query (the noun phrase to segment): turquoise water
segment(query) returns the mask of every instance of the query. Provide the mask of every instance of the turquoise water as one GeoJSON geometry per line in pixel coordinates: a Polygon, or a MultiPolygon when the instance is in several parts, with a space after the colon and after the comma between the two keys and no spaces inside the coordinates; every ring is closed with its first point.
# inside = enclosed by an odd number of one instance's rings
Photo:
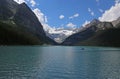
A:
{"type": "Polygon", "coordinates": [[[120,48],[116,48],[94,47],[88,47],[76,46],[72,47],[66,46],[33,46],[35,47],[29,46],[28,47],[22,46],[1,46],[0,49],[0,79],[120,79],[120,48]]]}

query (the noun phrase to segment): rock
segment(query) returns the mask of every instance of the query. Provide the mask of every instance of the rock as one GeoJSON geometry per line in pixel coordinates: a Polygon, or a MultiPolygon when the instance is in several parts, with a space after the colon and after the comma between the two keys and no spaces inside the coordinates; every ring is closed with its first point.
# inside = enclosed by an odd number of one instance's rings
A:
{"type": "Polygon", "coordinates": [[[55,44],[57,43],[48,37],[46,35],[43,29],[43,27],[33,12],[25,3],[19,4],[15,2],[12,0],[0,0],[0,28],[4,30],[5,31],[0,34],[0,41],[2,41],[4,42],[2,43],[7,45],[7,43],[11,44],[11,45],[15,43],[16,44],[27,44],[31,45],[35,44],[33,45],[49,44],[55,44]],[[6,33],[4,37],[2,33],[5,33],[6,31],[6,33]],[[9,33],[10,36],[6,35],[7,34],[9,33]],[[9,41],[7,40],[12,40],[10,41],[9,41]],[[26,42],[29,41],[29,43],[26,42]],[[11,41],[13,40],[15,41],[11,41]],[[17,41],[18,40],[20,41],[17,41]]]}

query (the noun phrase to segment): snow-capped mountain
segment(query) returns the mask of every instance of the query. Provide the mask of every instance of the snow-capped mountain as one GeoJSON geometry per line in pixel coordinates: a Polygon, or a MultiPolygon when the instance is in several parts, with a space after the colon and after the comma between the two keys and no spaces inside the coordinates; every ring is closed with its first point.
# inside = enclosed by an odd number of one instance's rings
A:
{"type": "Polygon", "coordinates": [[[47,30],[45,30],[47,36],[48,36],[52,39],[59,43],[63,42],[66,38],[75,33],[79,31],[78,30],[77,28],[65,28],[61,27],[63,28],[51,28],[47,30]]]}

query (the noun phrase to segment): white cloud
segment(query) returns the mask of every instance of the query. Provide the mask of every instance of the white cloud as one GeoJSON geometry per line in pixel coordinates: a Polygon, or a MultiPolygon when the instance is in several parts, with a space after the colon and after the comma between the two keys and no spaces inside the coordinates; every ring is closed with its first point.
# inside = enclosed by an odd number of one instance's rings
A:
{"type": "Polygon", "coordinates": [[[91,15],[94,16],[95,15],[94,12],[91,12],[91,15]]]}
{"type": "Polygon", "coordinates": [[[93,17],[95,15],[93,11],[89,8],[88,7],[88,11],[93,17]]]}
{"type": "MultiPolygon", "coordinates": [[[[68,27],[71,28],[71,30],[67,29],[66,30],[63,26],[65,25],[62,25],[62,26],[58,28],[52,27],[47,24],[48,20],[47,21],[47,16],[46,16],[42,13],[40,9],[37,8],[32,11],[36,14],[36,15],[38,19],[43,26],[43,30],[44,29],[46,33],[53,34],[57,34],[59,39],[61,39],[61,40],[63,39],[58,36],[62,34],[64,34],[62,35],[68,36],[74,33],[74,30],[73,32],[72,28],[76,28],[74,27],[77,26],[71,23],[67,24],[68,27]]],[[[49,36],[49,35],[48,34],[48,36],[49,36]]]]}
{"type": "Polygon", "coordinates": [[[92,9],[88,8],[88,12],[91,12],[91,10],[92,9]]]}
{"type": "Polygon", "coordinates": [[[74,16],[74,17],[78,17],[79,15],[77,12],[74,16]]]}
{"type": "Polygon", "coordinates": [[[99,12],[103,13],[104,11],[101,9],[99,9],[99,12]]]}
{"type": "Polygon", "coordinates": [[[102,15],[103,16],[99,17],[99,20],[102,21],[111,21],[116,20],[119,16],[120,18],[120,3],[116,3],[115,5],[110,8],[110,9],[105,11],[102,15]]]}
{"type": "Polygon", "coordinates": [[[115,0],[115,2],[116,4],[120,2],[120,0],[115,0]]]}
{"type": "MultiPolygon", "coordinates": [[[[48,22],[47,16],[45,16],[45,14],[38,8],[34,8],[36,9],[33,9],[33,11],[42,25],[43,25],[43,29],[45,30],[47,36],[48,35],[49,37],[49,33],[51,35],[52,34],[56,34],[57,36],[58,37],[54,39],[57,39],[57,42],[59,42],[63,41],[63,38],[59,35],[62,35],[63,36],[64,34],[64,39],[71,35],[71,34],[75,33],[72,29],[71,27],[71,29],[67,29],[63,27],[64,25],[63,24],[60,26],[63,26],[58,28],[52,27],[46,23],[48,22]]],[[[30,3],[32,7],[33,6],[34,7],[36,4],[37,3],[33,1],[35,0],[13,0],[20,4],[24,2],[26,3],[30,3]]],[[[77,25],[71,24],[70,26],[70,24],[67,26],[72,27],[76,26],[77,25]]],[[[64,17],[64,15],[60,17],[63,19],[64,17]]]]}
{"type": "Polygon", "coordinates": [[[69,22],[66,26],[70,28],[75,28],[76,26],[76,25],[70,22],[70,24],[69,22]]]}
{"type": "Polygon", "coordinates": [[[69,17],[69,19],[75,18],[80,16],[79,15],[77,12],[75,15],[74,13],[74,15],[69,17]]]}
{"type": "Polygon", "coordinates": [[[25,0],[13,0],[19,4],[26,2],[25,0]]]}
{"type": "Polygon", "coordinates": [[[84,27],[91,22],[86,20],[83,24],[82,26],[84,27]]]}
{"type": "Polygon", "coordinates": [[[37,3],[33,0],[30,0],[31,5],[33,8],[36,4],[37,3]]]}
{"type": "Polygon", "coordinates": [[[59,19],[63,19],[65,16],[64,15],[60,15],[59,18],[59,19]]]}
{"type": "Polygon", "coordinates": [[[45,23],[49,22],[48,21],[47,16],[45,16],[45,23]]]}

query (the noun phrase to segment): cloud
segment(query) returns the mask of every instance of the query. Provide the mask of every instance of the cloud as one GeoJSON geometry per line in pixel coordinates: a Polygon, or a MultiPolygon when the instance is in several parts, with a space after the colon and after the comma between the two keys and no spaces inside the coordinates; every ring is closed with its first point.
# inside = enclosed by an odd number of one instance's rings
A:
{"type": "Polygon", "coordinates": [[[95,15],[94,12],[91,12],[91,15],[94,16],[95,15]]]}
{"type": "Polygon", "coordinates": [[[33,0],[30,0],[31,5],[33,8],[36,4],[37,3],[33,0]]]}
{"type": "Polygon", "coordinates": [[[88,11],[93,17],[95,15],[93,11],[89,8],[88,7],[88,11]]]}
{"type": "Polygon", "coordinates": [[[70,22],[66,25],[66,26],[70,28],[75,28],[76,26],[76,25],[70,22]]]}
{"type": "Polygon", "coordinates": [[[116,5],[117,4],[120,3],[120,0],[115,0],[116,5]]]}
{"type": "Polygon", "coordinates": [[[59,18],[59,19],[63,19],[64,17],[64,15],[60,15],[59,18]]]}
{"type": "Polygon", "coordinates": [[[79,17],[79,14],[78,13],[74,14],[74,15],[69,17],[69,19],[73,19],[74,18],[79,17]]]}
{"type": "MultiPolygon", "coordinates": [[[[63,27],[65,25],[62,25],[62,27],[59,28],[52,27],[46,23],[48,22],[47,17],[47,16],[44,15],[44,13],[42,13],[40,9],[37,8],[33,10],[33,11],[42,25],[43,25],[43,29],[44,29],[47,35],[47,33],[52,34],[63,34],[67,36],[68,36],[74,33],[74,31],[72,29],[75,29],[75,26],[77,26],[72,23],[68,23],[67,26],[67,27],[71,29],[71,30],[63,28],[65,27],[63,27]]],[[[61,37],[60,39],[62,39],[61,37]]]]}
{"type": "MultiPolygon", "coordinates": [[[[62,35],[63,36],[64,34],[64,39],[70,35],[74,33],[75,33],[72,29],[72,28],[71,29],[67,29],[63,26],[65,25],[60,25],[63,27],[58,28],[52,27],[48,24],[46,23],[48,23],[48,19],[46,15],[38,8],[36,8],[32,10],[35,14],[39,21],[42,25],[45,32],[46,32],[46,36],[47,34],[50,38],[50,35],[54,34],[58,35],[57,38],[54,39],[58,41],[56,42],[60,42],[61,41],[62,43],[63,39],[60,35],[62,35]]],[[[24,2],[27,3],[31,4],[31,5],[33,8],[36,4],[37,3],[33,1],[35,0],[13,0],[20,4],[24,2]]],[[[68,24],[69,28],[71,27],[73,27],[77,26],[73,24],[68,24]]],[[[61,15],[60,18],[63,19],[64,17],[64,15],[61,15]]]]}
{"type": "Polygon", "coordinates": [[[47,16],[45,16],[45,23],[49,22],[48,21],[47,16]]]}
{"type": "Polygon", "coordinates": [[[116,20],[119,16],[120,18],[120,3],[116,2],[118,3],[114,3],[116,4],[110,8],[111,9],[107,10],[103,13],[101,17],[99,17],[99,20],[102,21],[111,21],[116,20]]]}
{"type": "Polygon", "coordinates": [[[103,13],[104,11],[101,9],[99,9],[99,12],[103,13]]]}
{"type": "Polygon", "coordinates": [[[25,0],[13,0],[19,4],[26,2],[25,0]]]}

